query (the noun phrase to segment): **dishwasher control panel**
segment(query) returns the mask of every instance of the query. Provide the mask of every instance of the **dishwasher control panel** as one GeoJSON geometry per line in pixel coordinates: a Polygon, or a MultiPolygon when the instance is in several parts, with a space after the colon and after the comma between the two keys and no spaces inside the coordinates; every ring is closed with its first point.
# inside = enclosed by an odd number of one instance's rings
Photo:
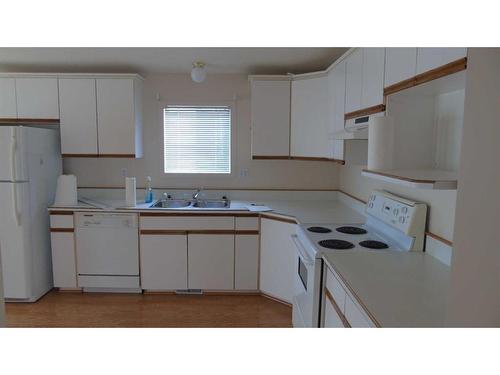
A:
{"type": "Polygon", "coordinates": [[[76,214],[76,227],[80,228],[101,227],[109,227],[114,228],[118,227],[127,228],[138,228],[138,219],[137,214],[111,213],[87,213],[81,212],[76,214]]]}

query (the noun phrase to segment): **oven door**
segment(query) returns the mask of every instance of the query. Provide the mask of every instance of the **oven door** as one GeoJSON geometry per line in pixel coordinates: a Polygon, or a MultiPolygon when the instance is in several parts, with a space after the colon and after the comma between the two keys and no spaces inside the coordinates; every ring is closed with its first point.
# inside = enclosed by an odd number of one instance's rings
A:
{"type": "Polygon", "coordinates": [[[292,239],[295,245],[296,253],[296,260],[294,278],[293,314],[293,327],[318,327],[319,290],[319,282],[320,276],[319,274],[321,269],[320,260],[317,260],[310,255],[296,235],[292,235],[292,239]]]}

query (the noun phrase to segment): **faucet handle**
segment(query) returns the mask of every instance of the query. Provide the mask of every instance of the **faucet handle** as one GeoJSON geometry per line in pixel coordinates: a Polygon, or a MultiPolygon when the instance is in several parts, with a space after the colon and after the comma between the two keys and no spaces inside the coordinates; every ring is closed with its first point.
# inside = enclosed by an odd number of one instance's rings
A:
{"type": "Polygon", "coordinates": [[[166,192],[163,193],[163,198],[166,199],[172,199],[172,196],[166,192]]]}

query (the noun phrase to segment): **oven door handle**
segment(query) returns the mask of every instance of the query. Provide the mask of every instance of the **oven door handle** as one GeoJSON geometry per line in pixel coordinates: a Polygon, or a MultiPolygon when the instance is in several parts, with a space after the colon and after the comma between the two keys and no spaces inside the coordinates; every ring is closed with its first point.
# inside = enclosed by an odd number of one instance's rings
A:
{"type": "Polygon", "coordinates": [[[300,257],[301,257],[305,264],[309,265],[313,265],[314,261],[305,250],[297,235],[293,234],[291,237],[298,251],[300,257]]]}

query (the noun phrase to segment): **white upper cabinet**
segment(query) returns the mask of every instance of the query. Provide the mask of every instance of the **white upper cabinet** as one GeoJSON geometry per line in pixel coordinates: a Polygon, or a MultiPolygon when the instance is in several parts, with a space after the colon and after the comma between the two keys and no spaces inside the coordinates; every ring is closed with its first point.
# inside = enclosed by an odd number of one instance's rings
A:
{"type": "Polygon", "coordinates": [[[460,59],[466,57],[467,53],[467,48],[418,48],[417,55],[417,74],[420,74],[438,67],[445,65],[449,63],[460,59]]]}
{"type": "Polygon", "coordinates": [[[361,104],[361,109],[367,108],[383,104],[384,71],[385,61],[385,48],[362,48],[363,56],[362,79],[361,104]]]}
{"type": "Polygon", "coordinates": [[[17,115],[18,119],[59,119],[58,85],[57,78],[16,78],[17,115]]]}
{"type": "Polygon", "coordinates": [[[304,157],[331,157],[331,153],[329,149],[328,132],[329,127],[328,120],[328,77],[324,75],[319,77],[299,79],[292,82],[291,115],[291,156],[304,157]]]}
{"type": "Polygon", "coordinates": [[[97,94],[97,113],[98,135],[98,144],[99,154],[105,156],[115,156],[142,157],[142,142],[141,131],[142,127],[141,118],[141,109],[142,105],[140,92],[142,84],[139,79],[127,78],[99,78],[96,80],[97,94]]]}
{"type": "Polygon", "coordinates": [[[91,78],[86,79],[82,78],[66,78],[59,80],[60,125],[62,154],[69,154],[76,155],[80,154],[91,155],[98,155],[97,140],[97,125],[96,102],[96,80],[91,78]]]}
{"type": "Polygon", "coordinates": [[[334,139],[336,133],[344,130],[345,97],[346,69],[345,61],[341,61],[331,69],[328,75],[328,101],[327,105],[329,112],[329,129],[330,151],[331,149],[333,159],[344,160],[344,141],[334,139]]]}
{"type": "Polygon", "coordinates": [[[385,64],[385,48],[358,48],[351,53],[346,59],[346,88],[345,113],[348,113],[375,106],[383,103],[384,68],[385,64]]]}
{"type": "Polygon", "coordinates": [[[15,82],[15,78],[0,78],[0,119],[13,119],[17,118],[16,93],[15,82]]]}
{"type": "Polygon", "coordinates": [[[417,52],[417,48],[386,48],[385,63],[385,71],[384,88],[414,77],[416,74],[417,52]]]}
{"type": "Polygon", "coordinates": [[[290,151],[289,149],[290,125],[290,80],[284,76],[280,78],[274,79],[268,78],[260,80],[257,78],[251,78],[251,102],[252,156],[288,156],[290,151]]]}
{"type": "Polygon", "coordinates": [[[363,54],[362,49],[357,49],[346,58],[346,84],[345,113],[349,113],[361,109],[362,76],[363,62],[363,54]]]}

